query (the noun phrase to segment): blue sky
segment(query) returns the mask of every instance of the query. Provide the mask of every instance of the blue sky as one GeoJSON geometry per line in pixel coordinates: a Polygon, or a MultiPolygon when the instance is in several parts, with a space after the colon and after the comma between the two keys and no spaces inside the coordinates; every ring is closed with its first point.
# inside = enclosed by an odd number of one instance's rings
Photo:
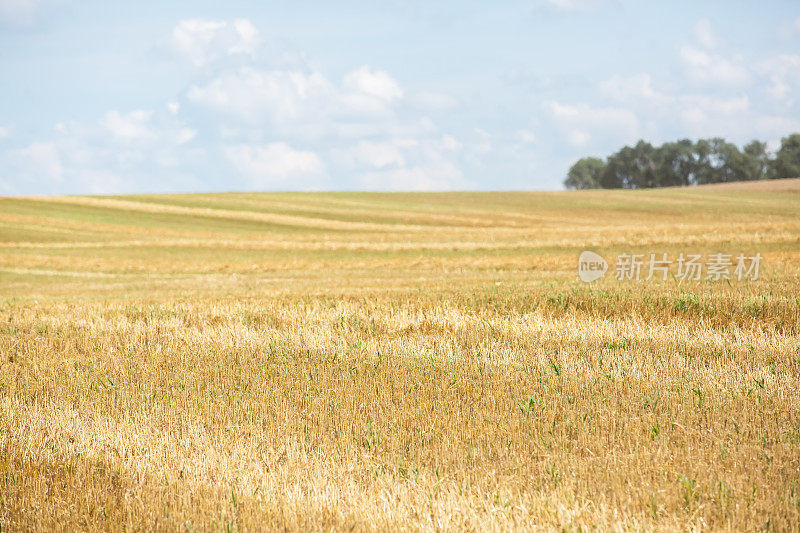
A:
{"type": "Polygon", "coordinates": [[[376,190],[559,189],[569,166],[582,155],[604,156],[640,138],[656,143],[679,138],[722,136],[740,144],[757,137],[775,147],[782,137],[800,129],[800,5],[791,1],[650,2],[643,0],[541,0],[481,2],[420,2],[407,0],[358,2],[141,1],[0,0],[0,194],[64,194],[254,190],[376,190]]]}

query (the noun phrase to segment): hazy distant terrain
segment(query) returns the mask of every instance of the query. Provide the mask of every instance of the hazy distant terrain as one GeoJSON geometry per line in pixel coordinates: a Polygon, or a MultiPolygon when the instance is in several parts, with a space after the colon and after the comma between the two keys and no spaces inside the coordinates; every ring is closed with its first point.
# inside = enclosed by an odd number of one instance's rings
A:
{"type": "Polygon", "coordinates": [[[356,193],[202,194],[113,197],[0,198],[0,522],[4,529],[256,530],[264,527],[370,529],[558,527],[797,529],[800,516],[800,179],[642,191],[455,193],[356,193]],[[616,281],[613,270],[592,285],[577,280],[577,257],[588,248],[612,261],[618,254],[760,253],[764,258],[758,281],[616,281]]]}

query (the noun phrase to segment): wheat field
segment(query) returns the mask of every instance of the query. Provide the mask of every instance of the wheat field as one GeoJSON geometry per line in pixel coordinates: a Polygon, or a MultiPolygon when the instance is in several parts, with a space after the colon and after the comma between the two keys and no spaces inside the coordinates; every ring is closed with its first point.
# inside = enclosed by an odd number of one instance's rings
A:
{"type": "Polygon", "coordinates": [[[267,530],[799,530],[800,510],[800,179],[770,183],[648,191],[461,193],[299,193],[0,198],[0,530],[252,531],[267,530]],[[590,285],[577,280],[577,257],[586,248],[611,259],[623,253],[760,253],[765,258],[756,281],[616,280],[612,273],[590,285]]]}

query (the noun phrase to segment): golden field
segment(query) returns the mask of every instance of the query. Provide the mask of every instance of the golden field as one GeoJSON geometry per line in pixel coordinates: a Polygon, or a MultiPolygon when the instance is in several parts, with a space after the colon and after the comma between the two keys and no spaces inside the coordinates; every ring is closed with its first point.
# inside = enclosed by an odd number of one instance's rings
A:
{"type": "Polygon", "coordinates": [[[103,197],[0,198],[0,531],[82,530],[254,531],[263,530],[799,530],[800,507],[800,179],[730,186],[638,191],[383,194],[361,193],[200,194],[103,197]],[[577,256],[588,248],[611,260],[621,253],[762,253],[764,259],[758,281],[616,281],[612,271],[602,280],[587,285],[577,279],[577,256]]]}

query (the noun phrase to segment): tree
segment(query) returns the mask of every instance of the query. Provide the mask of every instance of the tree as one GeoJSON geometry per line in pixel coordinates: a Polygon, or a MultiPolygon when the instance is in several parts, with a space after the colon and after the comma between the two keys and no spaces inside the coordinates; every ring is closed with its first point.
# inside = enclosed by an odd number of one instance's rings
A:
{"type": "Polygon", "coordinates": [[[626,146],[607,158],[606,166],[601,178],[601,184],[603,188],[611,189],[620,188],[631,188],[631,184],[634,178],[633,150],[630,146],[626,146]]]}
{"type": "Polygon", "coordinates": [[[694,144],[689,139],[683,139],[676,142],[666,143],[656,149],[656,181],[660,187],[693,185],[697,168],[694,152],[694,144]]]}
{"type": "Polygon", "coordinates": [[[635,166],[635,170],[633,174],[632,188],[648,188],[659,187],[656,161],[657,149],[650,143],[640,140],[633,148],[633,162],[635,166]]]}
{"type": "Polygon", "coordinates": [[[695,154],[697,158],[697,165],[696,184],[720,183],[747,180],[745,160],[742,154],[734,144],[728,142],[721,138],[714,138],[707,140],[700,140],[695,146],[695,154]]]}
{"type": "Polygon", "coordinates": [[[745,157],[746,173],[747,179],[754,180],[761,180],[766,178],[768,169],[770,163],[770,159],[766,143],[756,140],[754,140],[744,146],[743,153],[745,157]]]}
{"type": "Polygon", "coordinates": [[[634,147],[626,146],[608,158],[605,170],[602,175],[600,182],[603,188],[620,188],[631,189],[656,187],[656,165],[655,161],[656,149],[650,144],[644,141],[639,141],[634,147]]]}
{"type": "Polygon", "coordinates": [[[568,189],[591,189],[600,188],[600,178],[605,168],[605,164],[601,159],[593,157],[586,157],[579,160],[570,168],[564,184],[568,189]]]}
{"type": "Polygon", "coordinates": [[[564,183],[570,189],[604,188],[609,189],[632,189],[719,183],[779,178],[800,177],[800,133],[794,133],[782,139],[780,148],[773,159],[768,151],[766,143],[756,140],[751,141],[741,149],[722,138],[701,139],[694,143],[688,139],[665,143],[657,147],[640,139],[634,146],[625,146],[607,158],[605,162],[597,158],[582,158],[571,167],[564,183]]]}
{"type": "Polygon", "coordinates": [[[710,161],[713,150],[709,141],[704,139],[699,139],[693,148],[693,154],[695,165],[695,169],[693,177],[693,184],[715,183],[715,179],[713,172],[713,168],[710,161]]]}
{"type": "Polygon", "coordinates": [[[607,189],[627,188],[627,186],[630,181],[630,171],[631,165],[630,160],[632,159],[631,148],[626,146],[621,149],[607,158],[606,164],[600,180],[601,187],[607,189]]]}
{"type": "Polygon", "coordinates": [[[800,134],[794,133],[782,139],[780,148],[769,166],[768,175],[769,179],[774,179],[800,177],[800,134]]]}
{"type": "Polygon", "coordinates": [[[722,182],[729,182],[746,181],[752,179],[748,172],[747,157],[740,151],[736,145],[725,141],[724,139],[719,139],[716,146],[718,159],[720,163],[719,169],[722,177],[722,182]]]}

